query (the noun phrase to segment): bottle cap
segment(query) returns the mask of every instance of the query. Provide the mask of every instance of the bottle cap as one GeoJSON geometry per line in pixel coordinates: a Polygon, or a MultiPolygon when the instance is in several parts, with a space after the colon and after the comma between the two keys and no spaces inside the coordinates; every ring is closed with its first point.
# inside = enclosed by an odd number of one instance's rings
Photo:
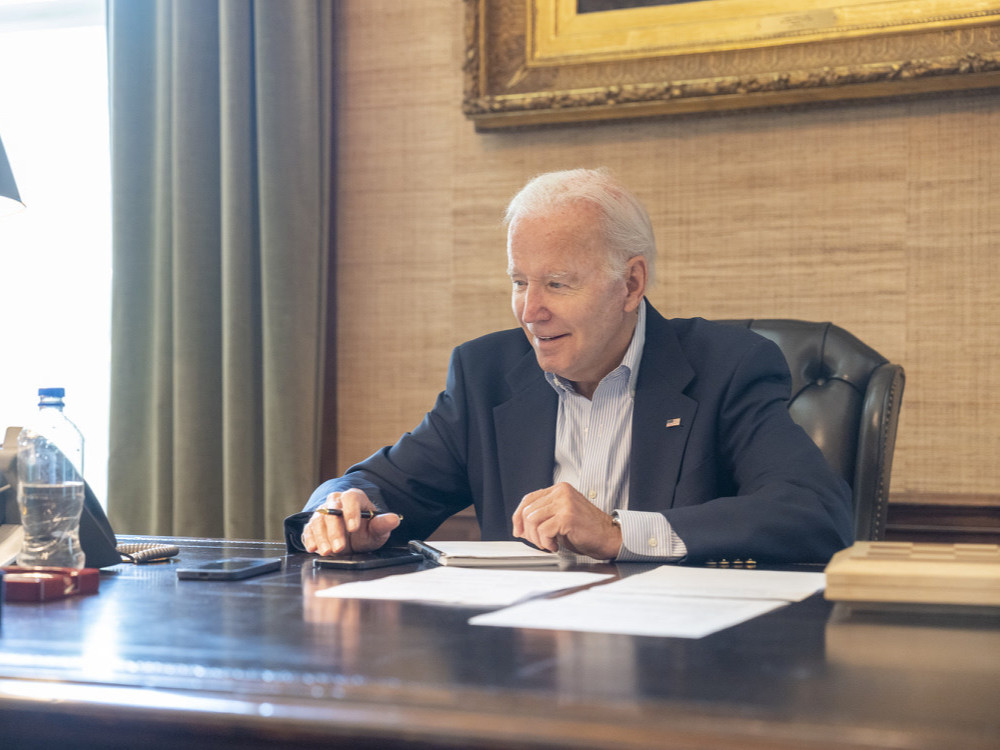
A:
{"type": "Polygon", "coordinates": [[[60,387],[56,388],[38,388],[38,397],[50,397],[63,398],[65,395],[65,389],[60,387]]]}

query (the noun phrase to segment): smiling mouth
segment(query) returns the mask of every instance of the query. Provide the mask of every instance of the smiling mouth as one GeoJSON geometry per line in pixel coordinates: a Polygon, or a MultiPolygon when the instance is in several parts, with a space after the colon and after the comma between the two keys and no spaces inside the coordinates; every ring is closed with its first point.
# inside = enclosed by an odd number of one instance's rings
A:
{"type": "Polygon", "coordinates": [[[535,339],[541,342],[548,342],[560,339],[566,336],[568,334],[559,334],[561,335],[549,336],[543,336],[535,335],[535,339]]]}

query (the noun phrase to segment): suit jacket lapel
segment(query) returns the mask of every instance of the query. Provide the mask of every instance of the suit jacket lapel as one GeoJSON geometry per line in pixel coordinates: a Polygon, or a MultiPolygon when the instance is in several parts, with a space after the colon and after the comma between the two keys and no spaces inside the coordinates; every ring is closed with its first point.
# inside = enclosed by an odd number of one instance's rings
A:
{"type": "MultiPolygon", "coordinates": [[[[698,404],[683,392],[695,374],[668,322],[647,301],[647,323],[646,338],[636,386],[636,395],[633,413],[629,508],[635,510],[660,510],[664,508],[663,488],[670,488],[671,497],[667,499],[671,506],[681,463],[698,404]]],[[[504,501],[509,516],[526,493],[551,485],[553,471],[558,398],[539,368],[533,351],[529,351],[507,376],[513,396],[494,410],[499,470],[504,501]]]]}
{"type": "Polygon", "coordinates": [[[504,502],[507,507],[507,517],[511,515],[525,494],[551,485],[553,474],[558,398],[539,367],[532,350],[507,375],[512,394],[510,399],[494,408],[494,416],[500,477],[504,502]]]}
{"type": "Polygon", "coordinates": [[[673,504],[679,470],[698,404],[683,392],[695,374],[681,348],[679,340],[669,324],[647,303],[647,320],[646,337],[637,380],[633,416],[630,472],[629,510],[660,510],[673,504]],[[662,497],[665,490],[672,495],[668,498],[662,497]]]}

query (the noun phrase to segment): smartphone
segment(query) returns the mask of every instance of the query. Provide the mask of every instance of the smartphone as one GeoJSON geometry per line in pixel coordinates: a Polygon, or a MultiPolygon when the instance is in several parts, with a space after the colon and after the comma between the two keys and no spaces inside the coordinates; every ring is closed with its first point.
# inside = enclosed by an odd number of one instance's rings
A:
{"type": "Polygon", "coordinates": [[[374,551],[338,557],[316,557],[313,562],[315,568],[345,569],[360,570],[374,568],[418,562],[424,559],[423,556],[407,548],[382,548],[374,551]]]}
{"type": "Polygon", "coordinates": [[[238,580],[281,569],[282,558],[246,558],[236,557],[221,559],[196,565],[189,568],[180,568],[176,571],[178,579],[195,580],[238,580]]]}

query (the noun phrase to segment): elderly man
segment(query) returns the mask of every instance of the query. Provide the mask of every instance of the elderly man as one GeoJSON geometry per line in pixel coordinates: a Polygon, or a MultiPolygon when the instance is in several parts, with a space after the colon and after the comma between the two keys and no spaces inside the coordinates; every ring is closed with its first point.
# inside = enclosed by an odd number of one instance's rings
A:
{"type": "Polygon", "coordinates": [[[507,206],[508,262],[514,316],[521,327],[478,338],[454,349],[445,390],[416,430],[316,489],[303,511],[285,521],[288,546],[325,555],[347,554],[427,536],[450,515],[473,504],[484,540],[524,539],[540,548],[620,561],[739,558],[778,562],[823,562],[851,542],[851,492],[787,412],[790,378],[784,358],[773,343],[749,331],[696,319],[665,319],[643,298],[653,271],[655,248],[650,221],[640,202],[604,170],[574,170],[541,175],[528,183],[507,206]],[[322,506],[341,509],[340,516],[314,512],[322,506]]]}

